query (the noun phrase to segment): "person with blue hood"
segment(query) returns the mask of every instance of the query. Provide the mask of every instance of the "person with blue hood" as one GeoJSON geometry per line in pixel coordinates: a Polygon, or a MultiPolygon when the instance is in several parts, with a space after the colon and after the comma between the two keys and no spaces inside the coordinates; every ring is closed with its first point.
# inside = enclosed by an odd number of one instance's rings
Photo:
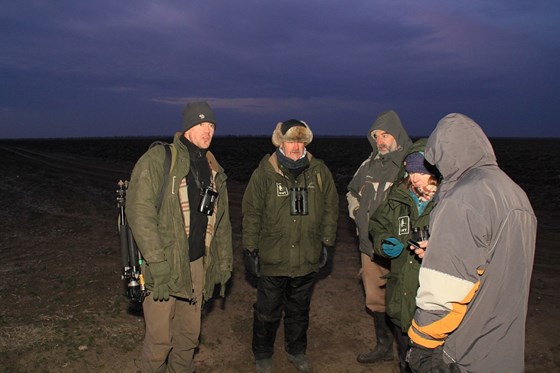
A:
{"type": "Polygon", "coordinates": [[[416,299],[417,310],[408,333],[411,340],[408,362],[414,372],[524,372],[525,326],[532,269],[534,259],[537,221],[526,193],[499,168],[491,143],[478,124],[463,114],[452,113],[441,119],[428,139],[425,152],[425,159],[441,172],[442,180],[435,198],[435,206],[430,217],[430,237],[416,251],[423,259],[419,274],[419,287],[416,299]]]}

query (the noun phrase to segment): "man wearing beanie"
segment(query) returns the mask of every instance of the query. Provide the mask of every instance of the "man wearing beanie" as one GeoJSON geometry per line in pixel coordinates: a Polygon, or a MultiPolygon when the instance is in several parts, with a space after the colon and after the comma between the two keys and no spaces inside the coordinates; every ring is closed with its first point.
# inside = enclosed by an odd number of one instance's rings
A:
{"type": "Polygon", "coordinates": [[[272,142],[277,148],[273,154],[265,155],[252,175],[245,191],[242,203],[244,259],[247,271],[257,277],[257,300],[253,307],[254,318],[252,348],[258,373],[272,372],[272,358],[277,330],[284,312],[284,345],[288,359],[299,371],[306,372],[311,371],[311,365],[306,355],[310,300],[319,269],[325,263],[328,252],[334,245],[338,215],[338,195],[331,173],[322,161],[314,157],[307,151],[306,146],[312,141],[313,135],[308,125],[303,121],[291,119],[277,124],[272,136],[272,142]]]}
{"type": "Polygon", "coordinates": [[[395,184],[391,188],[387,198],[371,217],[369,228],[369,232],[374,239],[373,243],[374,253],[391,261],[390,268],[390,273],[387,277],[386,296],[386,313],[390,320],[397,347],[399,373],[411,373],[406,361],[406,356],[409,346],[409,339],[407,335],[416,307],[415,299],[419,283],[418,277],[421,261],[409,248],[408,239],[421,242],[428,239],[430,213],[433,207],[433,197],[437,189],[439,179],[434,167],[430,166],[424,159],[423,152],[427,138],[416,141],[411,147],[395,184]]]}
{"type": "Polygon", "coordinates": [[[365,353],[360,353],[356,359],[361,363],[375,363],[380,361],[393,359],[392,335],[385,311],[385,276],[389,271],[389,260],[374,254],[368,227],[370,218],[385,199],[391,186],[397,177],[405,155],[412,142],[402,125],[396,112],[390,110],[380,114],[366,134],[374,152],[363,162],[348,185],[347,199],[350,217],[355,220],[361,255],[361,273],[365,296],[366,309],[373,318],[376,340],[376,344],[373,350],[365,353]]]}
{"type": "Polygon", "coordinates": [[[146,328],[141,358],[142,372],[194,372],[193,356],[198,345],[201,325],[201,310],[203,303],[211,297],[217,284],[221,286],[221,296],[225,295],[225,285],[231,276],[232,266],[232,237],[225,172],[208,149],[213,137],[216,124],[214,113],[206,102],[191,102],[183,109],[183,131],[175,134],[171,148],[173,153],[169,175],[164,172],[166,153],[164,146],[152,146],[138,161],[133,169],[127,195],[126,214],[135,239],[144,260],[142,267],[148,293],[142,304],[146,328]],[[163,187],[161,205],[156,207],[163,187]]]}

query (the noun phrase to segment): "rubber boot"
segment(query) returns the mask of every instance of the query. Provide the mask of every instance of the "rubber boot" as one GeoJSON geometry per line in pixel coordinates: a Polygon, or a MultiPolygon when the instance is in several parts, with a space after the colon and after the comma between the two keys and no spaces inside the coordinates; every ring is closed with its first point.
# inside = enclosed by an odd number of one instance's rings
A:
{"type": "Polygon", "coordinates": [[[385,312],[373,312],[373,317],[376,336],[376,345],[373,351],[366,353],[359,354],[357,357],[357,361],[361,363],[365,363],[369,364],[381,361],[388,361],[393,360],[393,338],[385,312]]]}

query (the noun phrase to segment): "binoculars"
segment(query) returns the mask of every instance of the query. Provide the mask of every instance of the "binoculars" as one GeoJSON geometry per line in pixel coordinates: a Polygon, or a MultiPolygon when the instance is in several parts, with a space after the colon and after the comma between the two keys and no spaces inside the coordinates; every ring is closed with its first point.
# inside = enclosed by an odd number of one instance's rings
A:
{"type": "Polygon", "coordinates": [[[291,187],[290,190],[290,215],[308,215],[308,196],[306,187],[291,187]]]}
{"type": "Polygon", "coordinates": [[[429,234],[429,226],[425,226],[421,228],[419,227],[415,227],[412,229],[412,233],[411,237],[414,241],[418,242],[428,240],[430,235],[429,234]]]}

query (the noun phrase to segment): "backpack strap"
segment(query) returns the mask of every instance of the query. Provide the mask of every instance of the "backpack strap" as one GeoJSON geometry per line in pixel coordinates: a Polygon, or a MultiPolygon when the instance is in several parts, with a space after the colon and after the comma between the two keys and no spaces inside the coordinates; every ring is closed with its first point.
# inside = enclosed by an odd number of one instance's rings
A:
{"type": "Polygon", "coordinates": [[[168,177],[172,170],[175,164],[176,156],[177,152],[174,146],[171,144],[160,141],[156,141],[151,144],[149,148],[152,148],[153,146],[160,145],[164,146],[165,151],[164,168],[164,175],[162,187],[160,189],[156,206],[158,214],[162,204],[164,194],[168,184],[168,177]]]}
{"type": "Polygon", "coordinates": [[[169,144],[164,144],[165,154],[164,167],[164,171],[163,184],[159,192],[158,201],[157,199],[156,207],[158,214],[163,200],[163,198],[164,194],[168,184],[168,176],[171,169],[171,160],[172,156],[170,146],[169,144]]]}

